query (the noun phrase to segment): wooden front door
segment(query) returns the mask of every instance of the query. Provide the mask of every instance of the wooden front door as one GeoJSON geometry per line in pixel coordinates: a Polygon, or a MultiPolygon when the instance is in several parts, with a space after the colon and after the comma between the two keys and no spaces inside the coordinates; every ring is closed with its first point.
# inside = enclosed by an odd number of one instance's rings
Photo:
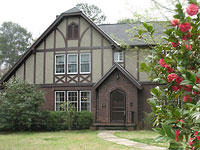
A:
{"type": "Polygon", "coordinates": [[[110,110],[111,108],[111,123],[124,123],[125,121],[125,93],[119,90],[116,90],[111,93],[111,97],[110,102],[111,100],[111,105],[109,106],[111,106],[110,110]]]}

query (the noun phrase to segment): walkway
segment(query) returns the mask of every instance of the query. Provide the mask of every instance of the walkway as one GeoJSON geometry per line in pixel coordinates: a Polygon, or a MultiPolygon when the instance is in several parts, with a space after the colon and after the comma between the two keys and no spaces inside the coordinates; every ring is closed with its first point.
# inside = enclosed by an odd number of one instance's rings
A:
{"type": "Polygon", "coordinates": [[[115,136],[114,133],[117,131],[102,130],[104,131],[99,131],[101,132],[97,135],[101,138],[108,141],[123,145],[130,147],[139,148],[137,149],[146,150],[166,150],[166,148],[165,148],[154,146],[149,145],[137,142],[131,141],[127,139],[120,138],[115,136]]]}

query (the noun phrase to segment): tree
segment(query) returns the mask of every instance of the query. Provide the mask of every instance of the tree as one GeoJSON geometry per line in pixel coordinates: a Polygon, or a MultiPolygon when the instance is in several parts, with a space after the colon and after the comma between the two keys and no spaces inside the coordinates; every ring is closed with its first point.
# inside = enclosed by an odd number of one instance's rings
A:
{"type": "Polygon", "coordinates": [[[101,9],[97,6],[93,5],[89,5],[86,3],[80,3],[75,6],[79,9],[88,17],[95,23],[97,24],[101,24],[105,22],[104,21],[106,20],[106,17],[103,13],[101,9]]]}
{"type": "Polygon", "coordinates": [[[14,65],[19,58],[27,49],[31,44],[32,42],[32,37],[31,33],[26,30],[26,29],[15,23],[11,22],[5,22],[1,25],[0,30],[0,65],[4,64],[5,65],[9,67],[9,68],[14,65]]]}
{"type": "Polygon", "coordinates": [[[4,84],[4,87],[5,91],[1,91],[0,96],[0,130],[13,130],[17,131],[26,130],[33,130],[39,121],[41,113],[40,108],[42,105],[44,101],[44,96],[43,92],[39,91],[37,87],[24,82],[25,81],[17,80],[11,80],[11,81],[4,84]]]}
{"type": "MultiPolygon", "coordinates": [[[[196,0],[188,0],[187,8],[185,9],[178,0],[176,5],[174,18],[171,22],[171,26],[164,32],[165,37],[163,37],[164,43],[159,44],[155,43],[156,46],[152,46],[152,54],[148,55],[146,63],[141,63],[141,71],[144,71],[148,73],[150,78],[153,82],[159,82],[161,85],[151,89],[152,98],[149,98],[148,101],[154,113],[154,131],[160,134],[155,140],[169,142],[170,144],[169,149],[185,149],[199,150],[200,148],[200,99],[199,100],[200,92],[200,44],[199,39],[200,31],[199,26],[200,18],[199,7],[196,0]]],[[[149,37],[154,38],[155,29],[149,24],[143,22],[144,29],[139,30],[137,36],[140,38],[145,38],[144,34],[149,34],[149,37]]]]}
{"type": "Polygon", "coordinates": [[[154,17],[156,16],[150,13],[151,12],[154,10],[150,11],[146,9],[143,11],[143,14],[138,13],[137,11],[133,12],[133,18],[125,18],[119,19],[117,23],[129,23],[131,24],[137,22],[142,22],[155,21],[159,19],[156,17],[154,17]]]}

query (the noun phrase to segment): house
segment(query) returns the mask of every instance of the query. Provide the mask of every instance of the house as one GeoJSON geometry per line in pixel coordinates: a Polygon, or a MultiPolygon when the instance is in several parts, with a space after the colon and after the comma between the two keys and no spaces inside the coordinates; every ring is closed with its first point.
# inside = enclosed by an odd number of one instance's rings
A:
{"type": "MultiPolygon", "coordinates": [[[[1,79],[0,84],[7,81],[12,78],[21,79],[26,81],[31,84],[37,84],[45,92],[46,102],[43,108],[47,110],[56,111],[61,111],[61,104],[66,101],[72,103],[78,111],[86,110],[92,112],[94,117],[94,125],[99,126],[119,125],[126,126],[130,126],[137,125],[140,129],[143,125],[144,112],[149,112],[150,110],[149,106],[146,102],[146,100],[150,95],[150,89],[155,85],[151,82],[149,82],[146,74],[138,71],[140,61],[144,61],[145,54],[141,52],[146,48],[146,44],[136,40],[130,42],[126,33],[125,30],[131,27],[126,24],[111,24],[98,26],[95,24],[77,8],[73,8],[59,15],[56,19],[46,30],[30,48],[8,72],[1,79]],[[112,34],[123,40],[131,46],[138,46],[138,50],[133,52],[124,50],[121,48],[118,42],[112,38],[112,34]]],[[[139,24],[135,24],[136,28],[139,24]]]]}

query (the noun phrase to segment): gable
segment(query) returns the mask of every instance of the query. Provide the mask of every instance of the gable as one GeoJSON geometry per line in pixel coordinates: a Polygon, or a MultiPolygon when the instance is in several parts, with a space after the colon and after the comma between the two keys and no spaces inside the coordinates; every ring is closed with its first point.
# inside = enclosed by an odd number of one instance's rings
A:
{"type": "Polygon", "coordinates": [[[38,39],[30,48],[8,72],[5,76],[1,79],[0,84],[5,81],[9,80],[10,77],[15,76],[26,79],[30,84],[34,83],[39,84],[46,83],[45,79],[46,77],[49,79],[48,83],[52,83],[54,79],[52,79],[52,74],[51,77],[47,77],[46,72],[53,70],[54,62],[53,60],[51,61],[48,59],[55,55],[53,51],[56,50],[57,53],[64,53],[69,50],[70,51],[77,52],[73,50],[90,50],[101,49],[102,46],[107,47],[108,51],[112,51],[113,44],[115,48],[119,48],[118,44],[114,41],[97,26],[88,18],[80,12],[74,12],[72,13],[64,13],[60,15],[38,39]],[[79,35],[78,39],[67,39],[68,32],[67,27],[72,23],[76,23],[79,27],[79,35]]]}

